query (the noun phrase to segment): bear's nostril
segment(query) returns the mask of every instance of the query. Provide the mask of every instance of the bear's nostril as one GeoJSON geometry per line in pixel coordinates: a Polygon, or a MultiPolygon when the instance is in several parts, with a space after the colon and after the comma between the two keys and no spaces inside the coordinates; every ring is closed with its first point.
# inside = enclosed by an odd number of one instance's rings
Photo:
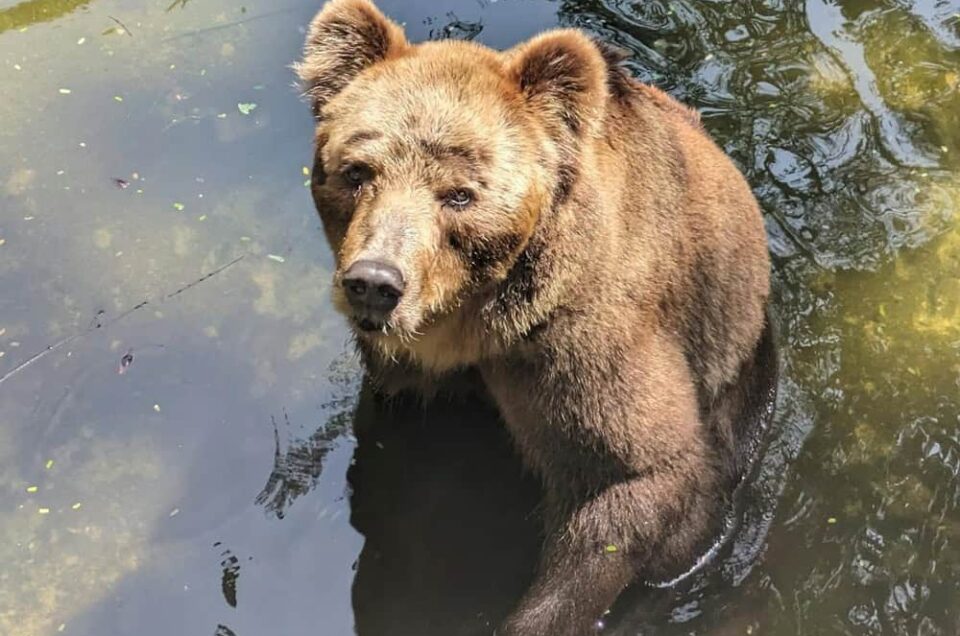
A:
{"type": "Polygon", "coordinates": [[[400,294],[398,290],[390,285],[385,284],[379,286],[379,292],[381,296],[387,299],[394,300],[399,298],[400,294]]]}
{"type": "Polygon", "coordinates": [[[348,291],[357,296],[361,296],[365,294],[367,289],[366,284],[361,281],[351,281],[346,285],[348,290],[348,291]]]}

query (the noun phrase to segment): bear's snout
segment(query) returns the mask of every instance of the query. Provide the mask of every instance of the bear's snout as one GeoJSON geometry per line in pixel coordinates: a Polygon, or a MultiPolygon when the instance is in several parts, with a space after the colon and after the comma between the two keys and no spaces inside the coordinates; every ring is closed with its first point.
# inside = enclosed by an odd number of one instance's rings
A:
{"type": "Polygon", "coordinates": [[[388,262],[369,260],[359,260],[349,267],[342,276],[341,283],[350,306],[355,312],[361,327],[380,328],[386,321],[390,313],[399,303],[404,291],[405,285],[402,274],[398,268],[388,262]]]}

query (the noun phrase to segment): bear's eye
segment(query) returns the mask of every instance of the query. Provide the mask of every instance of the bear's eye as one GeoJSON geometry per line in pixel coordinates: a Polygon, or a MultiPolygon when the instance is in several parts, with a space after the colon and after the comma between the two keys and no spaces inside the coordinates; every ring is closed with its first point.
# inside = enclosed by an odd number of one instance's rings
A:
{"type": "Polygon", "coordinates": [[[446,194],[444,198],[444,204],[449,207],[458,210],[462,210],[474,201],[474,196],[471,191],[464,189],[457,189],[446,194]]]}
{"type": "Polygon", "coordinates": [[[351,164],[344,169],[341,174],[344,180],[349,186],[354,187],[362,186],[365,182],[369,181],[372,176],[372,171],[370,167],[363,164],[351,164]]]}

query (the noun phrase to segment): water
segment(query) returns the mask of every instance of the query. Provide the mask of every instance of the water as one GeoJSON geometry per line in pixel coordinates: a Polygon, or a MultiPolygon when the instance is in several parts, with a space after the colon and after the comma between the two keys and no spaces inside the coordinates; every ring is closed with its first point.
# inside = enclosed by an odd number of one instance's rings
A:
{"type": "MultiPolygon", "coordinates": [[[[364,395],[344,325],[327,302],[331,260],[305,185],[312,125],[289,72],[315,1],[226,3],[222,0],[0,0],[0,443],[0,633],[21,636],[53,634],[283,634],[440,635],[480,633],[506,611],[528,580],[537,549],[532,511],[537,489],[520,471],[490,413],[442,407],[425,415],[407,405],[385,414],[364,395]]],[[[744,523],[712,567],[672,589],[632,590],[606,620],[609,634],[955,634],[960,632],[960,200],[960,3],[955,0],[660,1],[426,0],[382,2],[413,38],[468,37],[503,48],[552,25],[581,26],[631,51],[631,70],[701,109],[708,128],[744,170],[764,208],[775,264],[775,296],[783,340],[784,374],[771,441],[738,513],[744,523]]]]}

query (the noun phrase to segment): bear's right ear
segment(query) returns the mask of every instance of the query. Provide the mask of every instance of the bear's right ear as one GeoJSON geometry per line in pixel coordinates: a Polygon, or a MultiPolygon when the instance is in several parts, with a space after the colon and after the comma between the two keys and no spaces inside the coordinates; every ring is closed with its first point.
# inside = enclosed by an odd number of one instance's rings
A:
{"type": "Polygon", "coordinates": [[[310,98],[314,116],[319,120],[322,109],[329,100],[342,90],[366,68],[401,52],[408,46],[402,29],[383,15],[369,0],[330,0],[311,22],[305,44],[303,60],[294,66],[306,95],[310,98]]]}

